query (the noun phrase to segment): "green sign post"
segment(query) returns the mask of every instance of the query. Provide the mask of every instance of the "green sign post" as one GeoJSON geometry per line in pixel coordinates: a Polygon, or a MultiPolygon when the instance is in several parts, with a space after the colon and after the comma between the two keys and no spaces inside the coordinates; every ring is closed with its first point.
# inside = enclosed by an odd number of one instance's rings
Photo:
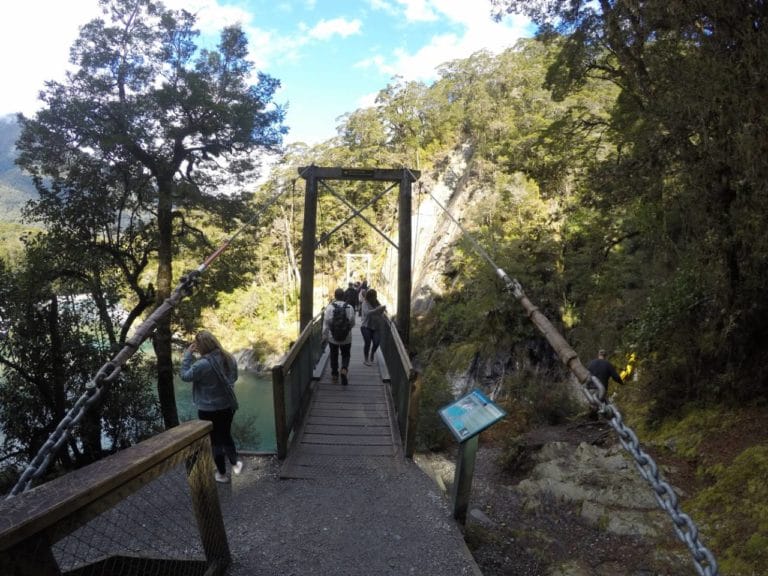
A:
{"type": "Polygon", "coordinates": [[[480,432],[484,430],[505,416],[506,412],[497,406],[480,391],[475,390],[440,409],[439,413],[442,419],[460,443],[453,486],[453,517],[464,525],[466,520],[479,436],[480,432]]]}

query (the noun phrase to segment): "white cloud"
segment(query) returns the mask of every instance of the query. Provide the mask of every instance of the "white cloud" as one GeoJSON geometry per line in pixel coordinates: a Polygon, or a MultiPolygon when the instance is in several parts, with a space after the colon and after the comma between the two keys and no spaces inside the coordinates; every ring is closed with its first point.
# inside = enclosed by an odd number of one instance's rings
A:
{"type": "MultiPolygon", "coordinates": [[[[41,106],[37,96],[47,80],[62,81],[68,67],[69,49],[79,34],[79,28],[90,20],[101,15],[97,0],[78,0],[63,2],[52,2],[48,0],[25,0],[20,2],[8,2],[3,7],[3,16],[0,20],[0,53],[5,55],[0,61],[0,73],[5,89],[0,90],[0,115],[19,112],[31,115],[41,106]],[[13,85],[12,91],[6,88],[13,85]]],[[[166,6],[175,9],[183,8],[197,15],[199,28],[203,34],[215,34],[214,41],[218,41],[218,33],[224,26],[240,22],[246,25],[252,17],[248,12],[233,6],[221,6],[214,0],[166,0],[166,6]]],[[[266,43],[263,32],[250,28],[249,37],[256,38],[258,43],[266,43]]]]}
{"type": "Polygon", "coordinates": [[[0,93],[0,115],[21,112],[30,115],[40,107],[37,97],[46,80],[63,80],[68,64],[69,48],[77,36],[80,26],[99,13],[97,0],[79,0],[75,2],[50,2],[46,0],[27,0],[19,2],[8,2],[3,5],[0,23],[0,73],[4,86],[0,93]]]}
{"type": "Polygon", "coordinates": [[[389,14],[395,14],[397,11],[396,7],[386,0],[368,0],[369,6],[375,11],[382,11],[389,14]]]}
{"type": "Polygon", "coordinates": [[[360,20],[347,20],[343,18],[337,18],[330,20],[321,20],[308,32],[309,36],[316,39],[325,40],[335,35],[346,37],[351,35],[360,33],[361,24],[360,20]]]}
{"type": "Polygon", "coordinates": [[[376,98],[378,97],[379,91],[366,94],[361,97],[357,99],[357,103],[358,109],[362,108],[366,108],[373,107],[376,103],[376,98]]]}
{"type": "Polygon", "coordinates": [[[411,21],[424,20],[430,14],[448,22],[460,32],[455,33],[435,35],[424,45],[416,51],[409,52],[403,49],[397,49],[390,55],[378,55],[359,62],[358,66],[378,69],[380,73],[391,76],[397,74],[409,79],[428,81],[436,78],[437,67],[446,62],[467,57],[481,50],[487,50],[493,53],[498,53],[511,46],[520,38],[530,36],[529,23],[523,16],[506,17],[502,22],[494,22],[490,13],[490,4],[485,3],[487,9],[483,10],[476,3],[457,0],[396,0],[404,8],[406,16],[411,21]]]}
{"type": "MultiPolygon", "coordinates": [[[[396,0],[403,8],[405,18],[410,22],[427,22],[437,20],[437,16],[433,4],[436,3],[432,0],[396,0]]],[[[465,0],[463,3],[470,6],[474,4],[472,1],[466,2],[465,0]]]]}
{"type": "Polygon", "coordinates": [[[215,0],[164,0],[165,7],[177,10],[185,9],[196,16],[196,27],[204,34],[214,34],[218,39],[218,34],[224,27],[239,23],[245,27],[253,17],[248,11],[233,5],[221,5],[215,0]]]}

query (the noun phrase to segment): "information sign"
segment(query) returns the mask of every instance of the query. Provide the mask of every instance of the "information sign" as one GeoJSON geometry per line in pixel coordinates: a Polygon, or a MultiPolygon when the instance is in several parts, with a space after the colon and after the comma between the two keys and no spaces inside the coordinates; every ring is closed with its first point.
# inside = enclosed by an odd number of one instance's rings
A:
{"type": "Polygon", "coordinates": [[[440,416],[459,442],[463,442],[484,430],[505,416],[506,412],[497,406],[480,391],[474,390],[451,404],[439,410],[440,416]]]}

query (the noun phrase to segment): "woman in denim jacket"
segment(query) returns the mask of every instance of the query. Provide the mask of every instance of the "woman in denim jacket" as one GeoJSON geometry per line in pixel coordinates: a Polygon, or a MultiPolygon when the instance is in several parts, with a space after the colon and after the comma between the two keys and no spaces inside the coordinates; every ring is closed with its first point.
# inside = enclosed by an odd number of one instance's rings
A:
{"type": "Polygon", "coordinates": [[[226,460],[228,459],[235,474],[241,474],[243,463],[239,458],[231,432],[232,421],[238,405],[234,392],[234,385],[238,376],[237,364],[233,356],[224,350],[214,335],[207,331],[201,331],[196,335],[193,343],[185,350],[182,360],[180,377],[184,382],[192,382],[193,402],[198,409],[198,418],[212,422],[211,439],[214,461],[216,465],[215,481],[220,482],[229,482],[226,471],[226,460]],[[195,353],[200,354],[199,358],[195,360],[195,353]]]}

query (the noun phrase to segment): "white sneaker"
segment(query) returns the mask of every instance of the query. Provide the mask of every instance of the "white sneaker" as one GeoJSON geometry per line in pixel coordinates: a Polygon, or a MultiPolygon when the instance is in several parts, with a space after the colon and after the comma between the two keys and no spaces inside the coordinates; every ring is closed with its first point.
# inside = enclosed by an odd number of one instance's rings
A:
{"type": "Polygon", "coordinates": [[[235,475],[239,475],[242,471],[243,467],[243,461],[239,460],[233,465],[232,466],[232,471],[235,475]]]}
{"type": "Polygon", "coordinates": [[[223,483],[227,483],[230,481],[229,477],[225,474],[221,474],[217,472],[215,472],[215,478],[216,482],[223,483]]]}

